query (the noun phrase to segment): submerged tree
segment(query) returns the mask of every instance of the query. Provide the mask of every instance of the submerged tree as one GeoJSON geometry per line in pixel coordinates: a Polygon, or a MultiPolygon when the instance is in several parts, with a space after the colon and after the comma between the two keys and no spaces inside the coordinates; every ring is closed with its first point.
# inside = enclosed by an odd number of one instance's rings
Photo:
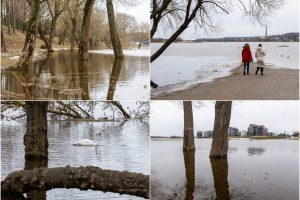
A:
{"type": "Polygon", "coordinates": [[[183,150],[192,151],[196,150],[195,149],[194,138],[194,132],[193,115],[192,102],[190,101],[183,101],[184,119],[184,133],[183,146],[183,150]]]}
{"type": "MultiPolygon", "coordinates": [[[[133,195],[146,198],[149,198],[149,175],[144,175],[140,173],[136,173],[125,171],[106,170],[96,167],[89,166],[83,167],[72,167],[68,165],[64,167],[47,168],[48,150],[47,123],[48,101],[28,101],[26,102],[8,102],[2,103],[11,107],[17,104],[22,104],[21,107],[25,107],[27,122],[27,129],[24,136],[25,156],[25,169],[10,173],[5,179],[1,181],[1,194],[2,196],[13,194],[19,198],[21,198],[23,193],[27,193],[33,191],[44,191],[56,188],[77,188],[81,190],[100,190],[106,192],[116,192],[116,193],[133,195]],[[39,164],[34,166],[29,165],[31,160],[35,162],[39,162],[39,164]]],[[[71,110],[75,113],[77,112],[70,105],[60,102],[59,105],[63,104],[66,112],[68,112],[67,109],[71,110]]],[[[119,102],[114,102],[117,108],[123,109],[119,102]]],[[[75,106],[79,106],[74,101],[75,106]]]]}
{"type": "Polygon", "coordinates": [[[21,54],[16,64],[8,68],[9,69],[26,69],[30,60],[32,57],[34,53],[38,26],[39,21],[40,5],[40,0],[31,0],[31,12],[30,17],[28,21],[27,29],[26,33],[24,46],[21,54]]]}
{"type": "Polygon", "coordinates": [[[47,114],[48,102],[46,101],[26,101],[26,109],[27,123],[27,127],[26,132],[24,136],[25,154],[25,158],[28,159],[47,159],[48,157],[48,149],[47,126],[47,114]]]}
{"type": "Polygon", "coordinates": [[[213,139],[210,153],[210,157],[213,158],[227,158],[228,146],[228,130],[230,122],[231,114],[232,101],[216,101],[215,106],[215,117],[213,133],[213,139]]]}
{"type": "Polygon", "coordinates": [[[106,5],[108,18],[110,31],[111,40],[113,48],[115,58],[123,58],[124,56],[122,49],[122,48],[120,40],[116,23],[115,18],[114,9],[112,0],[106,0],[106,5]]]}
{"type": "Polygon", "coordinates": [[[80,39],[78,56],[78,60],[87,60],[88,56],[88,46],[89,32],[90,22],[92,11],[92,10],[95,0],[87,0],[84,7],[84,11],[82,23],[81,30],[81,34],[80,39]]]}

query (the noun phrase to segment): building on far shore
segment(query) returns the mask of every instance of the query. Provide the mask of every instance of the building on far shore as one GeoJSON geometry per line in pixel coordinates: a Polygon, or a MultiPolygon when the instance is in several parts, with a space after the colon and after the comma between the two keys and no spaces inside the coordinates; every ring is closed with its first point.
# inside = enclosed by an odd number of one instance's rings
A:
{"type": "Polygon", "coordinates": [[[213,131],[197,131],[197,138],[212,138],[213,134],[213,131]]]}
{"type": "Polygon", "coordinates": [[[239,136],[239,129],[238,128],[230,127],[228,129],[228,136],[239,136]]]}
{"type": "Polygon", "coordinates": [[[248,128],[248,134],[246,135],[251,136],[268,136],[268,129],[263,125],[250,124],[248,128]]]}
{"type": "Polygon", "coordinates": [[[241,130],[243,131],[239,131],[241,132],[239,133],[241,137],[247,136],[248,131],[246,130],[241,130]]]}

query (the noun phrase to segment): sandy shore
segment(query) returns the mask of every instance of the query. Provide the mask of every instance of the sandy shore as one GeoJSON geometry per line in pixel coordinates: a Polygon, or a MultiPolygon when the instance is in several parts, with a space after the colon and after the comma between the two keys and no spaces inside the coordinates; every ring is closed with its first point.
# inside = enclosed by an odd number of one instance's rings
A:
{"type": "Polygon", "coordinates": [[[244,76],[242,67],[239,67],[233,71],[232,75],[230,76],[217,79],[213,82],[196,84],[185,90],[152,96],[151,99],[160,100],[299,100],[299,69],[273,69],[268,67],[264,69],[264,75],[255,75],[256,65],[255,63],[250,65],[250,75],[244,76]]]}

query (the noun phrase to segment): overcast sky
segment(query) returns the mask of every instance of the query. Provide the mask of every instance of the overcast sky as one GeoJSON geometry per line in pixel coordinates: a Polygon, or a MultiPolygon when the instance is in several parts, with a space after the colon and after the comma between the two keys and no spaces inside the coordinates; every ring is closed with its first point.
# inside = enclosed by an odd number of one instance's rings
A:
{"type": "MultiPolygon", "coordinates": [[[[291,133],[296,130],[299,130],[299,109],[297,101],[234,101],[233,104],[230,126],[239,128],[241,130],[247,130],[250,123],[265,125],[271,132],[284,132],[291,133]]],[[[166,136],[177,135],[182,136],[183,132],[183,108],[174,101],[171,102],[167,101],[151,101],[151,119],[150,123],[151,127],[151,136],[166,136]]],[[[202,106],[196,109],[194,107],[194,127],[195,133],[200,130],[201,131],[213,130],[214,118],[214,101],[203,101],[202,106]]]]}
{"type": "MultiPolygon", "coordinates": [[[[222,29],[218,34],[214,33],[210,33],[206,34],[202,31],[196,31],[192,24],[180,37],[187,39],[192,39],[208,37],[208,38],[215,37],[222,37],[245,36],[265,36],[265,27],[257,24],[253,24],[248,20],[243,18],[240,10],[236,4],[236,7],[231,10],[233,10],[228,16],[227,14],[221,15],[216,18],[218,26],[222,29]]],[[[299,32],[299,0],[286,0],[285,5],[279,10],[274,11],[271,16],[268,20],[270,23],[268,29],[268,34],[270,35],[287,33],[288,32],[299,32]]],[[[164,30],[160,29],[159,32],[155,37],[167,37],[170,35],[170,31],[166,31],[164,26],[164,30]]]]}
{"type": "Polygon", "coordinates": [[[138,5],[134,7],[122,6],[117,4],[116,11],[129,14],[134,16],[136,18],[137,22],[150,22],[150,0],[138,0],[138,5]]]}

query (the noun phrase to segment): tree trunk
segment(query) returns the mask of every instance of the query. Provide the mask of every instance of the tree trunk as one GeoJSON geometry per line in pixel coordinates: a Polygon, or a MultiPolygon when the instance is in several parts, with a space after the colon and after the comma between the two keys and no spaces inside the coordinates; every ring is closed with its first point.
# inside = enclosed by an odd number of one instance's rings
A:
{"type": "Polygon", "coordinates": [[[32,0],[31,3],[31,12],[27,27],[24,46],[21,54],[19,59],[15,65],[8,69],[26,69],[30,60],[34,53],[36,39],[38,24],[39,20],[38,20],[40,9],[40,0],[32,0]]]}
{"type": "Polygon", "coordinates": [[[53,52],[52,43],[50,43],[43,32],[42,28],[40,23],[39,22],[38,29],[39,33],[41,38],[45,44],[47,48],[48,52],[53,52]]]}
{"type": "Polygon", "coordinates": [[[54,16],[54,18],[52,20],[50,29],[49,42],[52,46],[53,40],[53,39],[55,36],[55,30],[56,24],[58,17],[59,16],[54,16]]]}
{"type": "Polygon", "coordinates": [[[1,181],[1,193],[25,193],[34,190],[44,191],[56,188],[77,188],[81,190],[100,190],[104,192],[111,192],[132,195],[147,198],[149,197],[149,176],[147,175],[125,171],[121,172],[112,170],[104,170],[100,168],[91,166],[83,167],[75,167],[65,166],[67,167],[45,168],[41,167],[30,170],[22,170],[14,172],[8,175],[5,180],[1,181]]]}
{"type": "Polygon", "coordinates": [[[194,127],[193,121],[193,117],[192,102],[190,101],[183,101],[184,119],[184,133],[183,146],[183,150],[195,150],[194,137],[194,130],[193,125],[194,127]]]}
{"type": "Polygon", "coordinates": [[[26,108],[27,124],[27,128],[26,132],[24,136],[25,154],[25,159],[29,160],[38,159],[48,159],[48,149],[47,126],[47,112],[48,102],[46,101],[26,101],[26,108]]]}
{"type": "Polygon", "coordinates": [[[195,151],[184,151],[184,159],[185,167],[186,183],[186,187],[185,200],[192,200],[194,199],[195,183],[195,151]]]}
{"type": "MultiPolygon", "coordinates": [[[[3,31],[2,22],[1,24],[1,52],[7,52],[6,46],[5,43],[4,35],[3,31]]],[[[1,1],[1,21],[3,18],[2,10],[3,6],[3,1],[1,1]]]]}
{"type": "Polygon", "coordinates": [[[210,157],[213,158],[227,158],[228,144],[228,130],[230,122],[232,102],[230,101],[216,101],[215,108],[215,119],[213,133],[213,138],[212,145],[210,153],[210,157]]]}
{"type": "Polygon", "coordinates": [[[11,15],[12,21],[11,26],[12,24],[12,30],[15,35],[16,21],[16,13],[15,2],[16,4],[15,0],[10,0],[12,1],[11,8],[11,15]]]}
{"type": "Polygon", "coordinates": [[[107,100],[113,100],[114,95],[117,83],[119,77],[123,62],[123,59],[116,59],[118,58],[114,59],[114,61],[112,71],[110,76],[109,87],[107,96],[107,100]]]}
{"type": "Polygon", "coordinates": [[[110,101],[110,103],[111,103],[119,109],[122,113],[125,119],[130,119],[131,117],[123,108],[121,104],[117,101],[110,101]]]}
{"type": "Polygon", "coordinates": [[[5,44],[4,35],[2,26],[2,22],[1,24],[1,52],[7,52],[7,50],[5,44]]]}
{"type": "Polygon", "coordinates": [[[114,10],[112,0],[106,0],[106,5],[108,18],[110,31],[111,40],[113,48],[115,58],[123,58],[124,56],[122,49],[122,48],[117,28],[114,14],[114,10]]]}
{"type": "Polygon", "coordinates": [[[72,23],[71,38],[71,49],[69,50],[74,51],[75,45],[76,30],[77,29],[76,25],[77,27],[76,17],[75,17],[71,19],[72,23]]]}
{"type": "Polygon", "coordinates": [[[230,196],[228,180],[228,164],[227,159],[210,159],[213,176],[214,180],[214,184],[216,195],[216,196],[215,200],[229,200],[231,199],[230,196]]]}
{"type": "Polygon", "coordinates": [[[81,34],[79,46],[78,59],[79,60],[87,60],[88,58],[88,42],[90,21],[93,5],[95,0],[87,0],[85,4],[84,10],[83,21],[82,20],[81,34]]]}
{"type": "Polygon", "coordinates": [[[10,0],[8,0],[6,3],[6,14],[7,24],[8,30],[8,34],[11,34],[11,25],[10,27],[11,22],[11,18],[10,15],[11,17],[10,12],[11,12],[10,7],[10,0]]]}

